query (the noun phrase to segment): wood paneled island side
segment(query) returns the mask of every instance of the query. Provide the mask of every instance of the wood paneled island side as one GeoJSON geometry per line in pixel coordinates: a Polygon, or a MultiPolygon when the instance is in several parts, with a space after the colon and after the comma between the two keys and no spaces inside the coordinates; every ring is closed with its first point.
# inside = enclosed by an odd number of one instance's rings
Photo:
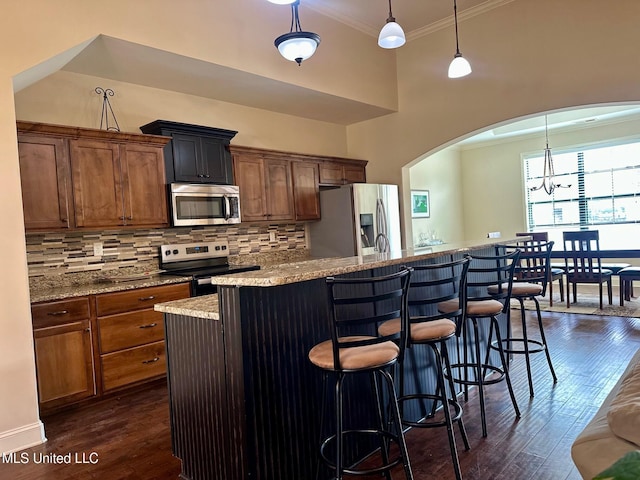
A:
{"type": "MultiPolygon", "coordinates": [[[[164,313],[173,454],[182,460],[181,478],[186,480],[315,479],[318,457],[319,437],[329,431],[330,426],[326,421],[321,433],[320,411],[323,403],[330,405],[331,391],[326,399],[322,398],[322,374],[308,362],[307,353],[315,344],[328,338],[327,297],[324,278],[328,276],[372,276],[394,272],[401,265],[418,265],[459,258],[467,253],[492,254],[505,239],[488,239],[371,256],[313,260],[288,264],[262,270],[217,277],[218,294],[155,305],[155,309],[164,313]]],[[[411,368],[415,362],[425,374],[416,379],[425,388],[435,388],[435,376],[430,369],[430,351],[413,352],[404,368],[411,368]]],[[[359,403],[346,406],[347,417],[352,425],[361,424],[370,418],[372,409],[359,403]]],[[[352,382],[347,388],[369,388],[368,378],[352,382]]],[[[362,444],[352,455],[364,454],[376,447],[362,444]]],[[[506,328],[506,315],[500,321],[506,328]]],[[[487,330],[482,333],[486,342],[487,330]]]]}

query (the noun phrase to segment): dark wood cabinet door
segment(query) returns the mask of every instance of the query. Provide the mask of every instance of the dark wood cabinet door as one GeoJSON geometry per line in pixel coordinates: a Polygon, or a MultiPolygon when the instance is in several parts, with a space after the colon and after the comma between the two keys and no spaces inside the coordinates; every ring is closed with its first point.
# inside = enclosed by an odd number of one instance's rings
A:
{"type": "Polygon", "coordinates": [[[40,135],[18,135],[19,158],[25,226],[25,230],[67,229],[75,226],[73,202],[70,189],[71,177],[69,168],[68,151],[67,144],[64,139],[40,135]]]}
{"type": "Polygon", "coordinates": [[[321,162],[319,166],[319,180],[320,184],[331,185],[342,185],[344,182],[344,174],[342,165],[340,164],[328,162],[321,162]]]}
{"type": "Polygon", "coordinates": [[[364,166],[354,165],[355,166],[348,165],[344,165],[344,177],[345,183],[366,183],[366,174],[364,166]]]}
{"type": "Polygon", "coordinates": [[[178,133],[173,133],[172,138],[173,158],[175,177],[176,182],[198,183],[204,181],[204,167],[202,163],[201,154],[200,139],[198,136],[178,133]]]}
{"type": "Polygon", "coordinates": [[[120,164],[123,187],[125,224],[136,226],[168,226],[168,219],[163,156],[162,147],[133,144],[128,144],[120,146],[120,164]]]}
{"type": "Polygon", "coordinates": [[[224,144],[218,138],[201,137],[202,169],[206,181],[211,183],[232,184],[233,182],[232,162],[230,154],[224,144]]]}
{"type": "Polygon", "coordinates": [[[284,160],[264,159],[265,182],[267,203],[267,219],[277,221],[294,219],[293,188],[290,161],[284,160]]]}
{"type": "Polygon", "coordinates": [[[239,187],[240,199],[241,219],[243,222],[267,220],[267,208],[264,167],[262,157],[251,155],[234,155],[234,175],[236,182],[239,187]]]}
{"type": "Polygon", "coordinates": [[[43,411],[52,408],[77,401],[95,395],[95,388],[90,324],[89,319],[40,329],[34,329],[34,339],[38,389],[40,406],[43,411]]]}
{"type": "Polygon", "coordinates": [[[121,172],[119,162],[119,145],[108,141],[76,139],[70,141],[72,178],[73,192],[76,210],[76,226],[81,227],[95,227],[121,225],[125,225],[121,172]]]}
{"type": "Polygon", "coordinates": [[[295,220],[316,220],[320,219],[319,185],[319,171],[318,164],[313,162],[302,162],[294,161],[292,164],[292,173],[294,201],[295,220]]]}

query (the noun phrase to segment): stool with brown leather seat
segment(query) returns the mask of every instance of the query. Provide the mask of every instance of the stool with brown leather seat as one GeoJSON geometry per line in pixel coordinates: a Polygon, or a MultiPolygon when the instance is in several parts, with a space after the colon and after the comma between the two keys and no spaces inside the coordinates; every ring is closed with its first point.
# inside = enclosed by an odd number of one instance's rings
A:
{"type": "MultiPolygon", "coordinates": [[[[507,254],[499,253],[495,255],[472,255],[467,280],[467,299],[465,319],[461,331],[464,354],[462,362],[452,364],[451,369],[447,374],[456,383],[464,386],[465,400],[468,400],[468,386],[477,386],[479,398],[483,438],[487,436],[484,387],[505,380],[517,419],[520,414],[509,374],[506,356],[502,346],[502,338],[497,317],[508,312],[513,282],[514,272],[520,252],[516,251],[507,254]],[[485,353],[481,352],[481,337],[479,322],[483,319],[488,319],[490,323],[485,353]],[[495,334],[500,363],[498,367],[489,363],[492,341],[495,334]],[[473,337],[469,338],[469,322],[473,328],[473,337]],[[469,357],[469,346],[473,351],[473,362],[469,357]],[[472,378],[468,375],[472,372],[472,378]]],[[[457,301],[446,301],[439,305],[441,311],[447,312],[457,309],[457,301]]]]}
{"type": "MultiPolygon", "coordinates": [[[[509,332],[502,340],[505,352],[509,354],[519,354],[524,355],[526,364],[530,396],[534,396],[530,354],[544,352],[554,383],[558,381],[552,363],[544,331],[538,296],[544,296],[549,281],[550,257],[554,242],[541,243],[536,241],[520,241],[513,244],[503,246],[506,252],[519,251],[518,261],[514,272],[515,276],[512,288],[511,298],[518,300],[520,307],[522,331],[522,337],[514,337],[511,333],[510,317],[508,322],[509,332]],[[535,302],[540,340],[531,338],[528,335],[524,300],[530,300],[535,302]]],[[[497,287],[491,286],[489,292],[495,291],[497,287]]],[[[492,348],[497,349],[494,341],[492,348]]]]}
{"type": "MultiPolygon", "coordinates": [[[[391,479],[390,469],[401,463],[407,479],[413,479],[406,446],[393,378],[387,370],[399,360],[400,348],[396,343],[403,337],[408,319],[407,314],[407,298],[411,269],[405,267],[396,273],[374,277],[356,278],[327,278],[329,302],[329,321],[330,339],[314,346],[309,352],[308,357],[313,364],[322,370],[326,387],[329,375],[335,376],[335,432],[321,441],[320,457],[335,474],[334,479],[342,479],[344,474],[355,475],[365,475],[384,474],[387,479],[391,479]],[[373,388],[372,410],[377,413],[377,425],[373,428],[345,428],[344,407],[344,378],[354,374],[369,374],[373,388]],[[363,459],[350,454],[355,448],[346,448],[346,439],[354,439],[352,447],[360,442],[378,442],[379,461],[374,465],[357,468],[363,459]],[[389,320],[400,318],[401,329],[388,335],[378,335],[376,326],[389,320]],[[400,453],[393,458],[389,458],[390,442],[397,444],[400,453]],[[388,399],[389,418],[384,418],[385,407],[382,403],[383,397],[388,399]],[[380,384],[386,384],[386,392],[381,391],[380,384]]],[[[356,404],[361,409],[366,408],[367,401],[361,388],[351,393],[358,398],[352,398],[350,404],[356,404]]],[[[324,419],[325,406],[323,402],[321,424],[324,419]]],[[[373,461],[369,456],[367,466],[373,461]]]]}
{"type": "MultiPolygon", "coordinates": [[[[450,364],[447,341],[455,337],[457,331],[461,328],[466,306],[466,281],[469,257],[459,260],[429,265],[413,266],[409,294],[409,320],[407,332],[402,343],[399,366],[399,390],[398,399],[404,425],[417,428],[446,427],[455,475],[458,480],[462,479],[456,444],[453,423],[458,423],[466,451],[470,449],[462,418],[462,408],[456,400],[454,383],[449,379],[449,395],[445,386],[444,371],[450,369],[450,364]],[[425,365],[425,360],[416,360],[417,354],[409,355],[421,345],[428,346],[433,355],[432,361],[425,365]],[[425,384],[429,383],[424,374],[427,369],[434,371],[437,379],[436,391],[427,393],[425,384]],[[458,304],[457,308],[444,313],[438,311],[438,304],[445,301],[458,304]],[[443,417],[436,418],[436,408],[442,407],[443,417]]],[[[400,319],[386,321],[378,330],[381,335],[390,335],[398,333],[401,328],[400,319]]]]}

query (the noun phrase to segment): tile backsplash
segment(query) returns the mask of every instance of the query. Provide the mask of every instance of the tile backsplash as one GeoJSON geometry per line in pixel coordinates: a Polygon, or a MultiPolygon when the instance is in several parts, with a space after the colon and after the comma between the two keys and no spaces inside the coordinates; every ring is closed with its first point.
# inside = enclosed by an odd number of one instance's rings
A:
{"type": "Polygon", "coordinates": [[[208,241],[228,241],[230,257],[238,256],[241,260],[244,256],[259,254],[281,254],[287,251],[293,254],[301,254],[300,250],[306,250],[304,224],[262,225],[248,225],[240,224],[232,226],[109,231],[95,232],[69,232],[27,233],[26,241],[28,269],[30,277],[54,274],[114,269],[158,262],[158,247],[163,244],[208,241]],[[97,242],[102,245],[102,255],[94,255],[94,246],[97,242]],[[270,240],[271,232],[275,233],[275,241],[270,240]]]}

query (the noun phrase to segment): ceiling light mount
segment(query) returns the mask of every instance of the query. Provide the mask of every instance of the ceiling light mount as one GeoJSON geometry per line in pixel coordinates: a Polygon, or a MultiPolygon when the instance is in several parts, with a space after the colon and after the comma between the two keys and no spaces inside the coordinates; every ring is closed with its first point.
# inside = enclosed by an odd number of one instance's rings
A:
{"type": "Polygon", "coordinates": [[[401,26],[397,23],[395,18],[393,17],[391,5],[391,0],[388,0],[389,4],[389,15],[383,28],[381,29],[378,40],[378,44],[380,47],[388,49],[397,48],[405,44],[406,40],[405,34],[401,26]]]}
{"type": "Polygon", "coordinates": [[[545,128],[546,146],[544,150],[544,170],[542,182],[539,186],[530,188],[529,191],[536,191],[542,189],[549,195],[553,194],[554,190],[557,188],[567,188],[571,187],[571,184],[564,185],[555,183],[554,179],[555,175],[551,150],[549,146],[547,115],[545,115],[545,128]]]}
{"type": "Polygon", "coordinates": [[[470,64],[462,55],[459,48],[458,28],[457,13],[457,2],[454,0],[454,20],[455,30],[456,48],[456,52],[448,70],[448,78],[459,78],[470,74],[472,71],[470,64]]]}
{"type": "Polygon", "coordinates": [[[319,35],[315,33],[303,31],[300,24],[298,8],[301,0],[289,2],[282,0],[277,1],[269,0],[273,3],[285,4],[290,2],[292,15],[290,32],[279,36],[275,39],[274,44],[282,56],[287,60],[294,61],[300,66],[303,60],[310,58],[315,52],[321,40],[319,35]]]}

